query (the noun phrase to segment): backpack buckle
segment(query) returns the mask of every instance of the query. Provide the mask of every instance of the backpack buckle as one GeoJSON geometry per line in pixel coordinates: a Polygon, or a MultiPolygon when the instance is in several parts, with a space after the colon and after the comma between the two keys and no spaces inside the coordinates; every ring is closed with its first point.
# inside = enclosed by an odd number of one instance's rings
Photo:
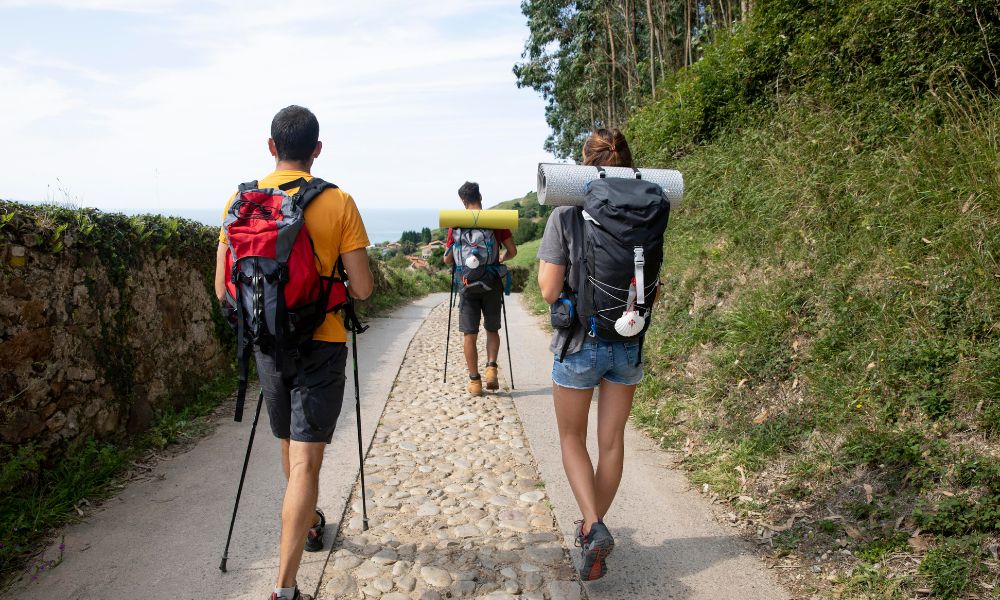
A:
{"type": "Polygon", "coordinates": [[[644,252],[642,247],[634,247],[634,263],[637,267],[641,267],[645,265],[644,256],[644,252]]]}

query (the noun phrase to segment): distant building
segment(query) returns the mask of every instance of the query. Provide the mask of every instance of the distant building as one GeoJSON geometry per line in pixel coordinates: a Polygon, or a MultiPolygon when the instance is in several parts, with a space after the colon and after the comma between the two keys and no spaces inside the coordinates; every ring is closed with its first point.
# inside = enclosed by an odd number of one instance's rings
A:
{"type": "Polygon", "coordinates": [[[434,240],[427,244],[420,247],[421,255],[423,258],[427,258],[431,256],[435,248],[445,248],[446,246],[445,242],[438,240],[434,240]]]}
{"type": "Polygon", "coordinates": [[[428,262],[422,258],[414,256],[409,256],[405,257],[410,261],[409,269],[414,271],[419,270],[429,271],[430,269],[428,262]]]}

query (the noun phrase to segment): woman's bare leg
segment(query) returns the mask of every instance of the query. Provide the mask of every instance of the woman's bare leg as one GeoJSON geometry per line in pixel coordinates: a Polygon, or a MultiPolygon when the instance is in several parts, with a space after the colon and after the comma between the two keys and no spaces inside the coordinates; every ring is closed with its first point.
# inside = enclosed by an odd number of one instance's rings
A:
{"type": "Polygon", "coordinates": [[[624,431],[631,409],[636,387],[635,385],[624,385],[602,380],[599,389],[598,412],[598,436],[599,456],[595,479],[595,506],[598,517],[602,519],[611,506],[622,478],[624,454],[624,431]]]}
{"type": "Polygon", "coordinates": [[[560,440],[562,459],[567,478],[584,518],[584,534],[589,533],[590,527],[598,518],[594,470],[586,445],[587,436],[588,418],[593,390],[578,390],[553,384],[553,395],[560,440]]]}

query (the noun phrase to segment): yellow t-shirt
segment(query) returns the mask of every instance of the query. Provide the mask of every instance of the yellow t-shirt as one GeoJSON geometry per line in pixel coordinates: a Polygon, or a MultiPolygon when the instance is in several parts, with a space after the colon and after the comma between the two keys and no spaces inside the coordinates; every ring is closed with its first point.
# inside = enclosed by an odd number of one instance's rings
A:
{"type": "MultiPolygon", "coordinates": [[[[363,221],[353,198],[340,188],[325,190],[307,206],[304,216],[305,225],[313,242],[319,270],[322,276],[331,276],[340,255],[359,249],[365,248],[370,244],[363,221]]],[[[347,342],[347,334],[340,313],[329,313],[324,322],[314,333],[313,340],[331,342],[347,342]]],[[[313,179],[308,172],[292,170],[277,170],[257,182],[260,188],[274,188],[299,178],[313,179]]],[[[223,228],[220,232],[220,244],[229,243],[223,228]]],[[[227,201],[223,215],[227,213],[235,195],[227,201]]],[[[293,194],[298,191],[295,187],[286,193],[293,194]]]]}

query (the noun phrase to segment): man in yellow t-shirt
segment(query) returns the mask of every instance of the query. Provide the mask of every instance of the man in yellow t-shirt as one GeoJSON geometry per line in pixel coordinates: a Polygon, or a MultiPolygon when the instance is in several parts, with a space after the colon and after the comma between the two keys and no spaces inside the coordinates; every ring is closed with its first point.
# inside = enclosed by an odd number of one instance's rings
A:
{"type": "MultiPolygon", "coordinates": [[[[347,332],[340,314],[330,313],[314,334],[308,350],[299,358],[304,364],[299,368],[277,370],[273,357],[256,350],[255,357],[273,434],[280,439],[282,447],[282,465],[288,482],[283,502],[278,577],[270,600],[313,600],[296,588],[296,577],[304,549],[322,551],[325,516],[316,508],[319,474],[325,447],[331,440],[341,408],[346,380],[347,332]],[[311,423],[307,423],[304,407],[308,403],[311,423]],[[298,381],[300,374],[309,381],[298,381]]],[[[323,276],[330,276],[341,259],[350,281],[348,292],[355,299],[366,299],[374,287],[366,250],[369,242],[363,222],[353,198],[339,188],[327,188],[306,207],[303,221],[313,242],[318,268],[323,276]]],[[[318,120],[309,109],[293,105],[280,110],[272,121],[268,148],[276,163],[276,170],[257,182],[259,188],[274,188],[301,178],[309,181],[312,164],[322,150],[318,120]]],[[[217,252],[215,283],[216,294],[221,302],[225,296],[227,236],[223,228],[217,252]]],[[[228,212],[232,196],[226,206],[228,212]]]]}

